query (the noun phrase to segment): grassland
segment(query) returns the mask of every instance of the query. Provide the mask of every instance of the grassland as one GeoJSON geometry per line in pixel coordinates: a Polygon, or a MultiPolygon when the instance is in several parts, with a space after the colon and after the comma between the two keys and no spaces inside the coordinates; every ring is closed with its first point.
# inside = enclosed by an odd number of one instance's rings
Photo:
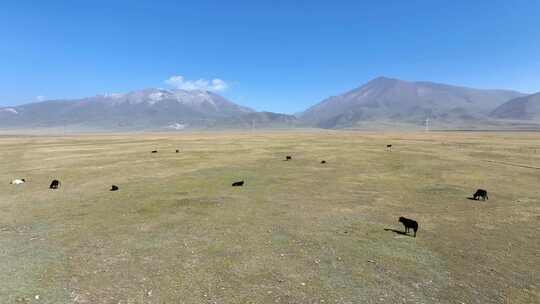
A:
{"type": "Polygon", "coordinates": [[[66,136],[0,136],[0,303],[540,303],[540,133],[406,133],[308,132],[291,132],[107,135],[66,136]],[[417,239],[386,229],[403,230],[397,220],[399,216],[414,218],[421,223],[417,239]],[[483,202],[467,199],[478,187],[489,190],[489,201],[483,202]],[[62,180],[62,188],[56,192],[47,188],[53,177],[62,180]],[[27,183],[16,187],[8,183],[13,178],[27,178],[27,183]],[[231,182],[243,179],[247,184],[241,188],[230,188],[231,182]],[[113,183],[121,187],[119,192],[107,191],[113,183]],[[395,146],[390,153],[385,148],[389,142],[395,146]],[[285,155],[293,155],[293,161],[283,161],[285,155]]]}

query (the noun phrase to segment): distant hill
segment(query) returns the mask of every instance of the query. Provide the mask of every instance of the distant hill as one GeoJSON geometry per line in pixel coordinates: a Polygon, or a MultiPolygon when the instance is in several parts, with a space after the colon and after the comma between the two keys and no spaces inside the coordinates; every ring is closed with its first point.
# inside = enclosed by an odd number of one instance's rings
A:
{"type": "Polygon", "coordinates": [[[540,128],[540,93],[529,95],[507,90],[484,90],[427,82],[413,82],[383,77],[379,77],[349,92],[328,98],[295,116],[268,112],[257,112],[249,108],[236,104],[213,92],[198,90],[170,90],[153,88],[134,91],[123,94],[110,94],[78,99],[60,100],[51,100],[10,107],[0,107],[0,129],[60,129],[99,131],[174,130],[194,129],[261,128],[289,128],[298,126],[328,128],[397,129],[418,128],[429,118],[432,124],[444,129],[461,128],[479,129],[486,128],[540,128]]]}
{"type": "Polygon", "coordinates": [[[501,105],[491,112],[490,116],[494,118],[503,119],[517,120],[540,121],[540,92],[537,93],[516,98],[509,101],[501,105]]]}
{"type": "Polygon", "coordinates": [[[151,88],[122,94],[100,95],[92,97],[73,100],[52,100],[12,107],[0,108],[0,128],[51,128],[65,126],[80,129],[122,130],[174,130],[198,128],[241,127],[251,126],[260,127],[273,127],[275,121],[276,125],[283,126],[295,122],[295,117],[290,115],[270,113],[259,113],[249,108],[238,105],[214,93],[207,91],[168,90],[151,88]]]}
{"type": "Polygon", "coordinates": [[[358,88],[337,96],[330,97],[315,105],[299,115],[300,120],[307,125],[312,125],[324,128],[332,128],[353,127],[361,123],[392,121],[398,123],[423,124],[426,118],[450,124],[456,124],[487,119],[490,112],[498,106],[511,99],[523,96],[523,94],[515,91],[503,90],[484,90],[427,82],[412,82],[383,77],[379,77],[358,88]]]}

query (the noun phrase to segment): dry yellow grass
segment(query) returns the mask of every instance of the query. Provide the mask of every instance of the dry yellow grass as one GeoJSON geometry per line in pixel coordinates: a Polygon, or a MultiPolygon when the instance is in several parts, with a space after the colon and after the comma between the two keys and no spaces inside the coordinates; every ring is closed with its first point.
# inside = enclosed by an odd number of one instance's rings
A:
{"type": "Polygon", "coordinates": [[[428,303],[540,303],[540,133],[382,133],[293,131],[289,132],[85,135],[64,137],[28,136],[0,136],[0,303],[428,303]],[[412,217],[421,223],[417,239],[384,229],[403,229],[397,221],[398,216],[412,217]],[[478,187],[489,190],[489,200],[484,203],[467,199],[478,187]],[[63,181],[59,191],[47,189],[53,177],[63,181]],[[26,178],[28,182],[21,186],[8,185],[13,178],[26,178]],[[243,179],[247,184],[241,188],[229,187],[232,182],[243,179]],[[108,192],[112,184],[120,185],[120,192],[108,192]],[[388,143],[395,145],[390,153],[385,150],[388,143]],[[293,155],[293,161],[283,161],[285,155],[293,155]]]}

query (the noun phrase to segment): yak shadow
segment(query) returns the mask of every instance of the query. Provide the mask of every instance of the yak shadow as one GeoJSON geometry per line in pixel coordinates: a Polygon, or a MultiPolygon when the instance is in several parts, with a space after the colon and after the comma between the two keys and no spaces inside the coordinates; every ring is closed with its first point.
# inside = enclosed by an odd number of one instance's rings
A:
{"type": "Polygon", "coordinates": [[[384,230],[386,231],[390,231],[396,233],[396,234],[405,235],[412,237],[412,236],[407,233],[403,231],[389,228],[385,228],[384,230]]]}

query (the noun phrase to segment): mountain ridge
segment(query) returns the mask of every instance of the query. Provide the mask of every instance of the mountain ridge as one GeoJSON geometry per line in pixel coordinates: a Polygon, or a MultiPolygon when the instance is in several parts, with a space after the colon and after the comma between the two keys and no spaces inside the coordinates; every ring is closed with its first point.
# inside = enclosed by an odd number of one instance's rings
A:
{"type": "Polygon", "coordinates": [[[357,122],[389,120],[418,124],[422,123],[427,118],[433,118],[448,121],[464,121],[487,117],[490,111],[499,105],[513,98],[525,95],[517,91],[507,90],[493,90],[477,89],[424,81],[407,81],[382,76],[371,80],[357,88],[347,91],[340,95],[332,96],[321,101],[300,114],[299,118],[304,124],[313,125],[325,128],[353,127],[357,122]]]}
{"type": "Polygon", "coordinates": [[[521,120],[540,120],[540,115],[518,115],[515,109],[520,108],[523,98],[537,94],[527,95],[513,90],[491,89],[478,89],[462,86],[451,85],[427,81],[407,81],[389,77],[379,76],[358,87],[337,95],[326,98],[302,112],[292,115],[268,112],[259,112],[252,109],[235,103],[211,91],[149,88],[118,94],[103,94],[85,98],[48,100],[9,107],[0,107],[0,128],[42,128],[64,126],[75,126],[108,130],[175,130],[209,128],[231,128],[314,127],[331,129],[365,127],[370,128],[377,125],[394,126],[408,125],[413,126],[423,125],[426,119],[450,126],[468,126],[494,123],[494,120],[508,119],[521,120]],[[503,105],[515,99],[513,107],[503,105]],[[504,112],[511,112],[508,117],[504,112]]]}
{"type": "Polygon", "coordinates": [[[89,128],[108,129],[166,129],[172,126],[187,128],[199,128],[218,127],[223,124],[233,128],[237,125],[244,127],[247,123],[243,120],[258,121],[272,128],[272,118],[276,119],[279,125],[293,122],[294,119],[284,114],[269,116],[249,108],[234,103],[219,95],[209,91],[197,90],[170,90],[154,88],[149,88],[121,94],[106,94],[83,98],[72,99],[49,100],[10,107],[0,108],[0,127],[9,128],[33,128],[52,127],[65,125],[89,128]]]}
{"type": "Polygon", "coordinates": [[[512,99],[501,105],[492,111],[490,114],[491,117],[501,119],[524,120],[528,121],[533,120],[540,120],[540,92],[512,99]]]}

